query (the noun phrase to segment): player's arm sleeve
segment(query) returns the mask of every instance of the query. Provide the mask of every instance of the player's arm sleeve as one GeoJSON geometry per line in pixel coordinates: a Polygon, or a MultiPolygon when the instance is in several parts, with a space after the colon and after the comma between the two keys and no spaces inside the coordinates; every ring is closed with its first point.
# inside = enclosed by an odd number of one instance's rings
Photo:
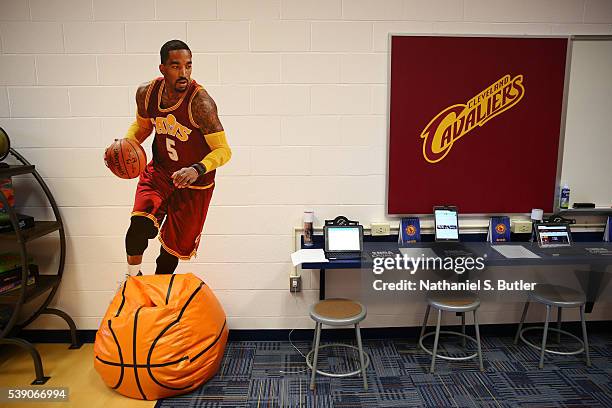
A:
{"type": "Polygon", "coordinates": [[[204,165],[206,172],[209,172],[225,164],[230,160],[232,153],[226,139],[225,132],[223,131],[212,133],[204,136],[207,143],[211,149],[211,152],[206,155],[201,161],[200,163],[204,165]]]}
{"type": "Polygon", "coordinates": [[[153,129],[153,125],[150,119],[142,118],[137,112],[136,119],[130,126],[125,134],[125,138],[134,140],[141,143],[150,135],[153,129]]]}

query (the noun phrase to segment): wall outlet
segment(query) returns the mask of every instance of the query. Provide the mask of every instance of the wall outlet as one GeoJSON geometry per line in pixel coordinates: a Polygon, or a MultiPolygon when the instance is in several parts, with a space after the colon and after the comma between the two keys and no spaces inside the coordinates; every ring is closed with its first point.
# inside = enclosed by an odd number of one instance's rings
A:
{"type": "Polygon", "coordinates": [[[290,292],[296,293],[301,291],[301,276],[290,276],[290,292]]]}
{"type": "Polygon", "coordinates": [[[518,220],[513,220],[511,226],[511,232],[516,233],[531,233],[532,229],[532,224],[530,221],[518,220]]]}
{"type": "Polygon", "coordinates": [[[377,236],[390,235],[390,225],[387,223],[372,223],[370,227],[372,236],[377,236]]]}

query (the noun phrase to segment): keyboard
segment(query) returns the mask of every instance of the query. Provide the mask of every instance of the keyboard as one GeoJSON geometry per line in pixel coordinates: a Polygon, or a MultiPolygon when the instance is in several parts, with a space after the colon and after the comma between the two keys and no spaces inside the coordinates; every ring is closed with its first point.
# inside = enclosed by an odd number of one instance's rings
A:
{"type": "Polygon", "coordinates": [[[471,257],[475,257],[475,254],[460,243],[434,243],[433,249],[436,254],[441,257],[458,258],[471,257]]]}
{"type": "Polygon", "coordinates": [[[361,259],[361,254],[360,252],[350,251],[336,251],[334,252],[326,252],[326,258],[331,260],[340,259],[361,259]]]}
{"type": "Polygon", "coordinates": [[[539,251],[544,254],[554,256],[558,255],[561,256],[579,256],[589,254],[585,250],[580,248],[566,247],[550,247],[546,248],[539,248],[539,251]]]}

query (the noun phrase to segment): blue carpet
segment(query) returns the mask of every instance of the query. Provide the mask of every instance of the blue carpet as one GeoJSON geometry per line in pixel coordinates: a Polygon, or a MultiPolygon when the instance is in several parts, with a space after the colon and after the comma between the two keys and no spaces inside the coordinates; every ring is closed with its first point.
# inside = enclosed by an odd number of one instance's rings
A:
{"type": "MultiPolygon", "coordinates": [[[[369,389],[364,392],[361,377],[333,378],[318,376],[315,392],[309,390],[310,371],[306,370],[303,358],[287,341],[249,341],[229,342],[219,374],[195,392],[158,401],[155,408],[186,407],[318,407],[322,408],[401,407],[612,407],[612,334],[590,336],[591,369],[585,366],[583,355],[571,356],[546,355],[544,370],[538,370],[539,353],[524,344],[514,345],[510,337],[482,337],[485,372],[479,372],[476,359],[460,362],[453,362],[437,359],[435,374],[429,374],[430,356],[423,352],[413,339],[366,340],[363,347],[372,359],[367,371],[369,389]]],[[[356,353],[342,349],[326,348],[320,354],[320,369],[339,371],[355,370],[356,353]]],[[[440,352],[459,356],[464,350],[458,339],[442,335],[440,352]]],[[[310,342],[293,342],[305,355],[310,346],[310,342]]],[[[571,339],[562,338],[569,343],[559,349],[576,346],[571,339]]],[[[468,344],[467,351],[473,351],[476,347],[468,344]]],[[[531,338],[537,342],[537,332],[531,338]]],[[[431,345],[433,336],[425,344],[431,345]]]]}

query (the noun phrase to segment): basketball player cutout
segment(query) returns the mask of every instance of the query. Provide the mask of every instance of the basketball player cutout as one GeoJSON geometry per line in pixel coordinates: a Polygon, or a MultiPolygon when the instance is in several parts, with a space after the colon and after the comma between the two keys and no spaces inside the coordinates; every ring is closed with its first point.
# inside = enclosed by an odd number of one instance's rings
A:
{"type": "Polygon", "coordinates": [[[216,104],[204,89],[191,78],[192,64],[191,51],[183,41],[172,40],[165,43],[160,50],[161,63],[159,68],[163,76],[139,87],[136,93],[137,113],[136,121],[131,125],[125,137],[141,144],[155,129],[155,134],[152,149],[153,157],[140,176],[130,223],[125,239],[129,275],[140,274],[143,253],[148,245],[148,240],[157,236],[161,242],[161,250],[156,262],[156,274],[172,274],[175,270],[179,260],[189,260],[196,252],[214,188],[215,169],[227,162],[232,154],[226,140],[224,130],[218,118],[216,104]]]}

